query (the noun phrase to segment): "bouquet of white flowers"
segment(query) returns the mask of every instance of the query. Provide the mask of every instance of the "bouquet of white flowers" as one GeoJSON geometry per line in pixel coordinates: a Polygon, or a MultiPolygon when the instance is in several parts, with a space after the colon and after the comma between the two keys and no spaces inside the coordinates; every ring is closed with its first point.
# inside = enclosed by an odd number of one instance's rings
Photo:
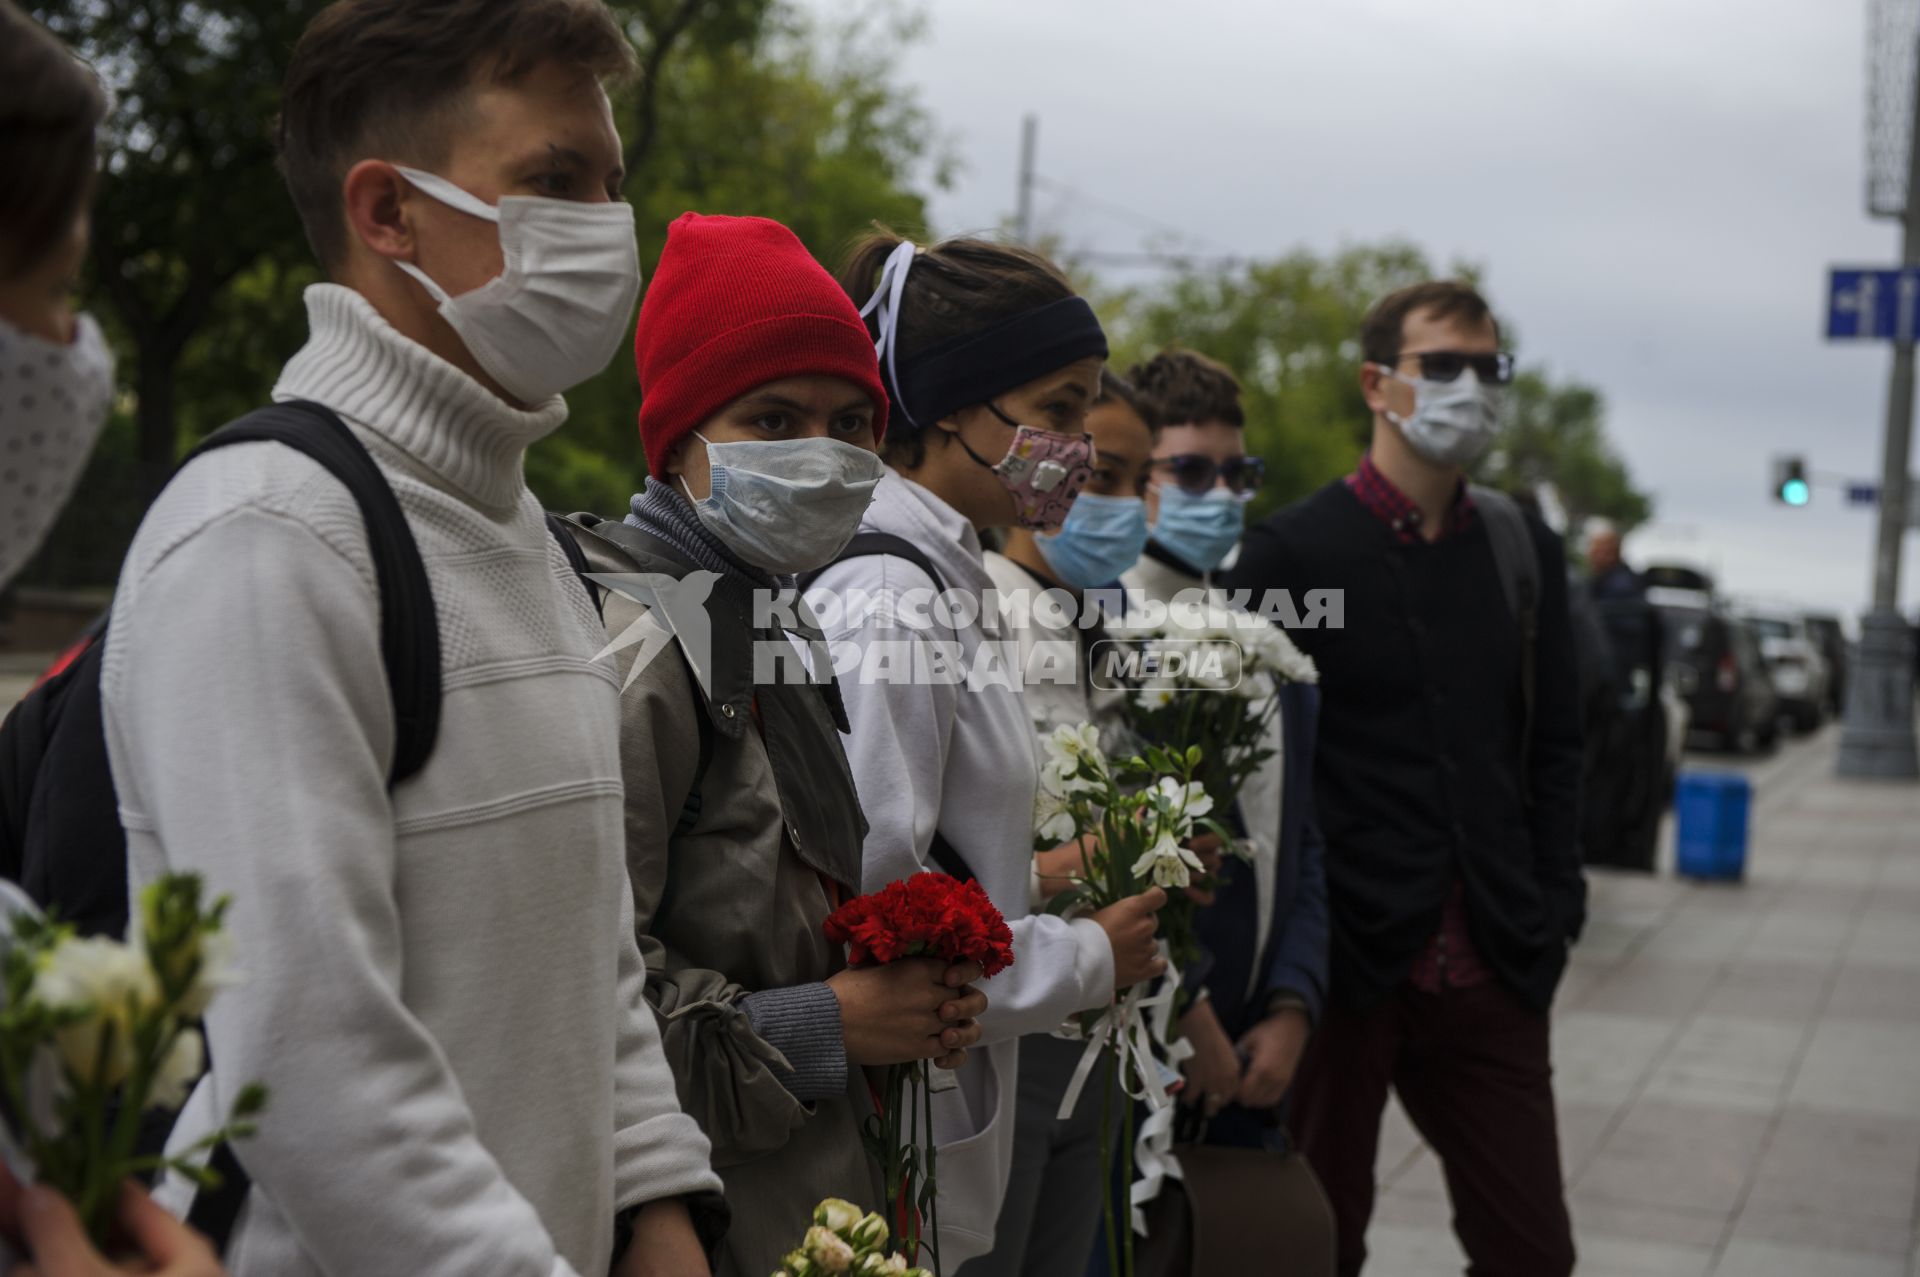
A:
{"type": "MultiPolygon", "coordinates": [[[[1135,1151],[1134,1099],[1144,1099],[1157,1113],[1167,1106],[1165,1075],[1154,1052],[1181,1059],[1169,1042],[1182,950],[1191,946],[1193,903],[1184,891],[1204,869],[1199,857],[1186,845],[1200,829],[1226,834],[1210,817],[1214,802],[1194,776],[1204,759],[1198,746],[1175,751],[1151,745],[1136,756],[1110,761],[1100,748],[1094,725],[1062,726],[1043,740],[1044,756],[1036,809],[1036,845],[1045,848],[1079,840],[1083,872],[1048,904],[1051,912],[1101,909],[1157,885],[1168,891],[1168,902],[1159,915],[1161,936],[1175,966],[1149,998],[1142,987],[1121,991],[1116,1006],[1080,1016],[1079,1033],[1089,1046],[1059,1111],[1063,1119],[1071,1114],[1092,1068],[1103,1056],[1109,1060],[1102,1111],[1102,1183],[1110,1183],[1115,1151],[1124,1159],[1123,1183],[1133,1184],[1135,1151]],[[1117,1098],[1123,1132],[1116,1151],[1113,1130],[1117,1098]]],[[[1132,1229],[1116,1226],[1111,1193],[1104,1195],[1108,1251],[1118,1272],[1132,1272],[1132,1229]]]]}
{"type": "Polygon", "coordinates": [[[1317,668],[1281,630],[1260,616],[1212,602],[1175,600],[1159,622],[1119,626],[1125,640],[1140,645],[1144,676],[1127,703],[1125,714],[1129,728],[1145,741],[1177,751],[1198,745],[1203,755],[1197,778],[1219,811],[1227,811],[1247,778],[1274,752],[1266,743],[1267,730],[1278,710],[1277,687],[1284,683],[1317,683],[1317,668]]]}
{"type": "Polygon", "coordinates": [[[830,1198],[822,1201],[814,1210],[811,1226],[800,1244],[787,1254],[772,1277],[819,1277],[824,1274],[846,1274],[850,1277],[932,1277],[926,1268],[912,1267],[901,1254],[885,1250],[890,1231],[886,1221],[878,1213],[866,1212],[844,1199],[830,1198]]]}
{"type": "Polygon", "coordinates": [[[141,892],[127,942],[76,935],[70,926],[32,914],[16,915],[10,944],[0,962],[5,1001],[0,1013],[0,1079],[14,1124],[37,1179],[72,1200],[96,1243],[103,1243],[119,1185],[128,1175],[168,1167],[210,1187],[218,1177],[186,1159],[226,1140],[248,1136],[266,1100],[264,1088],[248,1085],[237,1096],[230,1123],[175,1159],[134,1155],[141,1114],[150,1108],[177,1109],[205,1068],[205,1046],[197,1023],[218,991],[232,980],[224,928],[225,897],[203,908],[197,875],[163,876],[141,892]]]}

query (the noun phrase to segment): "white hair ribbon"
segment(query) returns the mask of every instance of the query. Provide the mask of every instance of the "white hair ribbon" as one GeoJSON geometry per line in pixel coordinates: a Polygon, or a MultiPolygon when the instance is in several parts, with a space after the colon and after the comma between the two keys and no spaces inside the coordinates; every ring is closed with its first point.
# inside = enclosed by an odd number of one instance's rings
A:
{"type": "Polygon", "coordinates": [[[876,353],[885,363],[888,386],[893,395],[894,404],[913,426],[919,426],[902,397],[897,371],[898,330],[904,289],[918,248],[912,241],[902,241],[890,254],[883,265],[875,292],[859,313],[863,319],[878,311],[876,353]]]}

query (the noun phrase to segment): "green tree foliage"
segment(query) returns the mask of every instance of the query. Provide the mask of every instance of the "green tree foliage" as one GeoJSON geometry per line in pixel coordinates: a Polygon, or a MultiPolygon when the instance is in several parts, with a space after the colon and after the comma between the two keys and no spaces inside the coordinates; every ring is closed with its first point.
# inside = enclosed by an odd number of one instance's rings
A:
{"type": "MultiPolygon", "coordinates": [[[[305,337],[302,290],[320,276],[273,162],[271,127],[288,56],[303,26],[326,0],[43,0],[30,10],[98,69],[116,96],[94,213],[94,251],[84,301],[101,318],[120,356],[121,408],[49,545],[22,576],[29,583],[67,585],[111,582],[143,507],[184,446],[265,400],[279,369],[305,337]]],[[[914,18],[883,3],[832,25],[816,25],[790,0],[617,0],[612,6],[633,38],[643,74],[616,98],[644,264],[651,271],[669,219],[686,210],[770,215],[791,224],[815,251],[829,257],[871,217],[917,228],[926,216],[915,184],[946,179],[929,119],[889,72],[900,45],[920,34],[914,18]]],[[[531,454],[528,473],[541,497],[556,507],[618,510],[643,474],[634,423],[638,398],[630,358],[621,357],[598,379],[573,394],[574,422],[531,454]]]]}
{"type": "Polygon", "coordinates": [[[1520,373],[1508,397],[1508,409],[1501,438],[1480,469],[1481,480],[1506,490],[1535,492],[1550,486],[1566,513],[1568,530],[1577,531],[1589,517],[1613,519],[1624,531],[1648,520],[1653,512],[1650,497],[1634,488],[1629,471],[1605,438],[1605,402],[1597,389],[1577,382],[1555,383],[1543,367],[1520,373]]]}
{"type": "MultiPolygon", "coordinates": [[[[1302,249],[1277,260],[1228,269],[1183,272],[1162,287],[1107,294],[1100,304],[1114,347],[1114,365],[1123,369],[1167,345],[1197,350],[1227,364],[1242,381],[1248,450],[1267,459],[1269,480],[1250,513],[1257,518],[1350,471],[1367,445],[1372,422],[1358,386],[1360,324],[1371,303],[1394,289],[1435,277],[1434,265],[1420,248],[1402,241],[1351,246],[1327,257],[1302,249]]],[[[1574,520],[1603,514],[1627,525],[1646,520],[1651,508],[1604,437],[1604,401],[1591,386],[1555,383],[1543,368],[1522,373],[1511,393],[1502,436],[1479,477],[1515,492],[1552,486],[1574,520]]],[[[1477,280],[1477,268],[1456,263],[1453,276],[1477,280]]],[[[1510,342],[1514,328],[1502,322],[1510,342]]]]}
{"type": "Polygon", "coordinates": [[[1228,364],[1242,381],[1248,450],[1267,459],[1269,479],[1252,512],[1254,518],[1302,496],[1353,467],[1364,447],[1369,417],[1357,385],[1359,324],[1371,302],[1390,290],[1433,276],[1423,251],[1402,241],[1351,247],[1327,258],[1303,249],[1280,259],[1227,271],[1183,273],[1161,290],[1121,294],[1102,307],[1114,339],[1115,365],[1124,368],[1166,346],[1185,346],[1228,364]]]}

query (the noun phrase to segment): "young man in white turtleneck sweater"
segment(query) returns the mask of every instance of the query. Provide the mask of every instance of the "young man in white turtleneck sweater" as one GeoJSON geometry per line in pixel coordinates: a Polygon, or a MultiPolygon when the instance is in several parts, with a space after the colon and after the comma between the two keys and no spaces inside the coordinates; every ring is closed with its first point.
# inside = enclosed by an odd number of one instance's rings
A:
{"type": "Polygon", "coordinates": [[[167,870],[193,870],[233,901],[228,920],[246,982],[221,996],[207,1018],[213,1071],[196,1090],[173,1137],[177,1150],[219,1124],[241,1085],[259,1080],[272,1094],[258,1133],[236,1149],[254,1185],[226,1256],[236,1274],[477,1274],[702,1277],[709,1271],[696,1223],[720,1222],[706,1138],[679,1110],[643,987],[624,861],[616,676],[594,658],[605,636],[522,477],[523,451],[566,419],[561,392],[602,368],[626,335],[639,282],[630,211],[620,202],[621,150],[601,81],[629,69],[631,50],[601,0],[342,0],[317,17],[294,52],[283,105],[282,162],[309,236],[334,282],[309,290],[310,340],[284,369],[274,397],[318,401],[347,421],[391,483],[425,562],[439,619],[443,694],[436,748],[421,772],[388,791],[396,725],[381,657],[378,598],[366,531],[348,491],[310,459],[273,443],[233,445],[189,465],[146,517],[123,568],[102,680],[108,743],[136,888],[167,870]]]}

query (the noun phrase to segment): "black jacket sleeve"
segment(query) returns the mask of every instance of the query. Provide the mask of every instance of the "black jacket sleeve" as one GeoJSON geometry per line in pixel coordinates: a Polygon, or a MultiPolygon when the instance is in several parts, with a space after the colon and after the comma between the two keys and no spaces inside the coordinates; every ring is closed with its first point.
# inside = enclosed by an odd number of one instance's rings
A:
{"type": "Polygon", "coordinates": [[[1536,875],[1557,913],[1567,940],[1577,939],[1585,923],[1586,889],[1579,848],[1579,805],[1583,747],[1578,673],[1574,650],[1562,540],[1530,515],[1529,522],[1541,568],[1541,596],[1536,643],[1534,718],[1527,777],[1536,875]]]}

